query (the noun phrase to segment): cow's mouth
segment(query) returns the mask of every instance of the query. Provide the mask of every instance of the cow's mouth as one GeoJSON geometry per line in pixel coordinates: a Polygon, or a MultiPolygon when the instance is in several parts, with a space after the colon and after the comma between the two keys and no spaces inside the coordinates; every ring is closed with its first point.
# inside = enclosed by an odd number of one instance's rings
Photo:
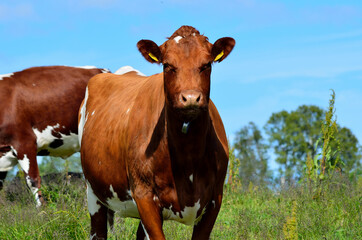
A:
{"type": "Polygon", "coordinates": [[[190,122],[196,119],[201,113],[206,111],[207,109],[206,107],[202,107],[194,105],[190,105],[190,106],[183,107],[181,108],[177,108],[177,112],[180,118],[183,122],[190,122]]]}

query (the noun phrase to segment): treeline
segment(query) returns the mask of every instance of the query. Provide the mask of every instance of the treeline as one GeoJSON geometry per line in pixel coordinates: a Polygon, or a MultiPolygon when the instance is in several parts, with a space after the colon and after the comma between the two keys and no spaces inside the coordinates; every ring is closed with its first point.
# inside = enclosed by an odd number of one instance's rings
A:
{"type": "Polygon", "coordinates": [[[361,146],[355,136],[349,128],[340,126],[336,120],[334,105],[335,96],[333,91],[327,111],[315,105],[303,105],[292,111],[282,111],[272,114],[264,126],[260,129],[253,121],[243,127],[237,132],[235,142],[233,146],[231,154],[236,159],[231,163],[235,172],[235,165],[238,165],[237,173],[241,182],[244,187],[250,184],[263,185],[269,185],[272,183],[294,183],[306,179],[314,179],[318,177],[320,180],[335,174],[346,175],[351,181],[355,181],[357,177],[362,175],[361,159],[362,155],[361,146]],[[278,166],[278,173],[270,171],[270,162],[273,158],[278,166]]]}

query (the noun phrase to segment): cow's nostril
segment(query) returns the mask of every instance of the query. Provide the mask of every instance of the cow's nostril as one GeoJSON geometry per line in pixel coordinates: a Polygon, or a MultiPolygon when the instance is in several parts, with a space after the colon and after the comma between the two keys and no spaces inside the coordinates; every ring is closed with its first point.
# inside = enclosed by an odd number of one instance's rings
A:
{"type": "Polygon", "coordinates": [[[182,95],[182,100],[185,102],[187,102],[187,98],[186,97],[182,95]]]}
{"type": "Polygon", "coordinates": [[[196,100],[197,103],[200,101],[201,95],[199,95],[199,96],[196,100]]]}

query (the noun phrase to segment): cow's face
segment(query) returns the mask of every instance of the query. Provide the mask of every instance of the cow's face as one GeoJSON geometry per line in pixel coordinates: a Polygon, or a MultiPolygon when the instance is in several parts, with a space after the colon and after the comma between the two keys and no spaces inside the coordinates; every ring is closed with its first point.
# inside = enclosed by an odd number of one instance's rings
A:
{"type": "Polygon", "coordinates": [[[218,40],[213,44],[209,43],[207,38],[199,34],[197,30],[191,27],[183,26],[172,35],[165,43],[160,46],[149,40],[140,40],[137,45],[140,51],[149,62],[154,63],[163,64],[164,80],[164,85],[167,105],[179,113],[183,121],[188,122],[197,117],[201,111],[208,109],[208,105],[210,92],[210,78],[212,63],[221,61],[226,58],[233,48],[235,43],[234,39],[230,38],[222,38],[218,40]]]}

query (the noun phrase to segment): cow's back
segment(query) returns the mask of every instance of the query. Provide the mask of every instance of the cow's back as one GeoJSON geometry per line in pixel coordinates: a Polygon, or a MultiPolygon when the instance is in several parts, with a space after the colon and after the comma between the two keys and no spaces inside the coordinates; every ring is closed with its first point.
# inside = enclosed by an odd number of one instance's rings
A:
{"type": "Polygon", "coordinates": [[[35,67],[8,74],[0,79],[0,144],[7,146],[15,146],[23,136],[28,138],[35,135],[39,154],[66,157],[79,150],[79,144],[75,142],[77,131],[77,113],[85,92],[86,86],[90,78],[95,75],[101,73],[106,70],[90,67],[85,67],[50,66],[46,67],[35,67]]]}

